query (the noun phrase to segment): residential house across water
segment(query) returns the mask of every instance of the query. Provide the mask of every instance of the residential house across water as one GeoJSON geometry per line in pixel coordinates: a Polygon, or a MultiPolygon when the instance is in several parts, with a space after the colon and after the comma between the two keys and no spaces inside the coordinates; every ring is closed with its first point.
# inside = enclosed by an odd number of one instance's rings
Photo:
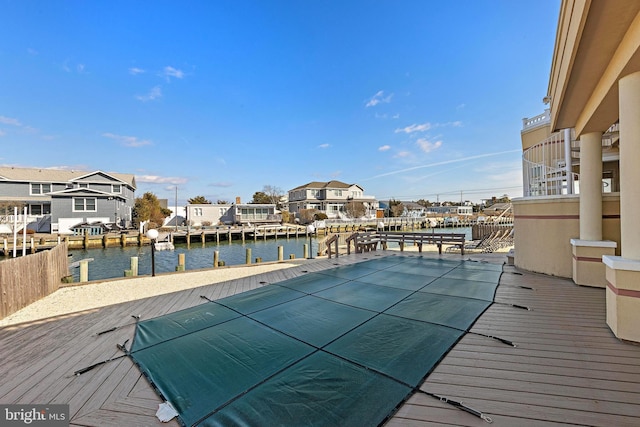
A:
{"type": "Polygon", "coordinates": [[[278,212],[277,213],[275,204],[243,204],[239,202],[235,204],[190,204],[186,206],[186,216],[187,224],[192,226],[225,225],[241,225],[274,224],[282,222],[282,215],[278,212]]]}
{"type": "Polygon", "coordinates": [[[301,210],[314,209],[326,214],[328,218],[333,219],[347,218],[348,203],[356,203],[360,202],[364,205],[366,217],[375,218],[379,205],[374,196],[364,195],[364,189],[360,186],[356,184],[348,184],[335,180],[327,182],[311,182],[292,189],[288,191],[288,206],[289,212],[299,215],[301,210]]]}
{"type": "MultiPolygon", "coordinates": [[[[124,227],[131,226],[136,186],[134,175],[99,171],[85,171],[7,167],[0,167],[0,203],[19,206],[20,222],[26,206],[28,227],[36,232],[49,233],[72,234],[74,226],[80,224],[109,223],[124,227]]],[[[1,218],[6,222],[13,222],[13,212],[9,212],[1,218]]]]}

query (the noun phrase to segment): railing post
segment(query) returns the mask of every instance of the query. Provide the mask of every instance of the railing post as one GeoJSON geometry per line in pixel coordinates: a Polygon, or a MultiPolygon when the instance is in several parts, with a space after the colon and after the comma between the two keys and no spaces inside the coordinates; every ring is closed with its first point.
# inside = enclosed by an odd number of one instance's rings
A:
{"type": "Polygon", "coordinates": [[[564,150],[566,178],[567,186],[567,194],[573,194],[573,185],[572,166],[571,143],[571,129],[567,127],[564,131],[564,150]]]}

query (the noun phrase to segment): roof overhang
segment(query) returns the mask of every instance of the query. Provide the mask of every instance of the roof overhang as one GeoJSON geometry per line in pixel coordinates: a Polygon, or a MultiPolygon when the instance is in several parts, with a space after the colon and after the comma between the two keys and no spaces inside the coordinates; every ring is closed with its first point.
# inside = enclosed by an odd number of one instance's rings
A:
{"type": "Polygon", "coordinates": [[[620,78],[640,70],[640,0],[563,0],[560,12],[548,92],[551,105],[551,127],[555,131],[565,128],[576,128],[576,136],[590,132],[604,132],[618,120],[618,82],[620,78]]]}

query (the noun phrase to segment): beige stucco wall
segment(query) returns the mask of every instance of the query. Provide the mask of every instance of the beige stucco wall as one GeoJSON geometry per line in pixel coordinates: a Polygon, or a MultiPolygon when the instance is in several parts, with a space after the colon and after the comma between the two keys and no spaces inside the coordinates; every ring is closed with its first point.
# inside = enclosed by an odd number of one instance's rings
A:
{"type": "MultiPolygon", "coordinates": [[[[579,237],[579,195],[561,196],[522,198],[513,200],[514,222],[514,229],[515,265],[520,268],[531,271],[568,278],[572,278],[573,270],[572,264],[573,258],[570,239],[579,237]]],[[[618,242],[616,253],[619,256],[620,240],[619,194],[603,195],[603,239],[618,242]]]]}
{"type": "Polygon", "coordinates": [[[550,136],[550,124],[546,124],[532,129],[521,132],[521,137],[522,147],[523,151],[533,146],[538,144],[543,141],[550,136]]]}
{"type": "Polygon", "coordinates": [[[572,248],[570,242],[570,238],[579,238],[579,196],[553,196],[542,198],[524,198],[512,200],[514,215],[514,229],[515,265],[519,268],[531,271],[568,278],[572,278],[572,248]]]}

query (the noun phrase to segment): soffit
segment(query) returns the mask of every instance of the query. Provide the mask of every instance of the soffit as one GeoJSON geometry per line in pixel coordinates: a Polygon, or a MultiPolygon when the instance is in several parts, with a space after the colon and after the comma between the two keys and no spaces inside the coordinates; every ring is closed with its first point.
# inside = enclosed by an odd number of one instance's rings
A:
{"type": "MultiPolygon", "coordinates": [[[[581,121],[582,125],[603,126],[602,131],[617,120],[617,79],[602,88],[603,78],[615,54],[640,10],[640,2],[636,0],[618,0],[613,2],[605,0],[564,0],[562,5],[549,88],[551,99],[551,114],[552,128],[556,130],[564,128],[575,127],[577,122],[581,121]],[[586,105],[595,101],[597,105],[592,107],[588,118],[583,114],[586,105]],[[596,91],[599,99],[592,99],[596,91]]],[[[633,56],[627,64],[631,65],[636,62],[633,56]]]]}

